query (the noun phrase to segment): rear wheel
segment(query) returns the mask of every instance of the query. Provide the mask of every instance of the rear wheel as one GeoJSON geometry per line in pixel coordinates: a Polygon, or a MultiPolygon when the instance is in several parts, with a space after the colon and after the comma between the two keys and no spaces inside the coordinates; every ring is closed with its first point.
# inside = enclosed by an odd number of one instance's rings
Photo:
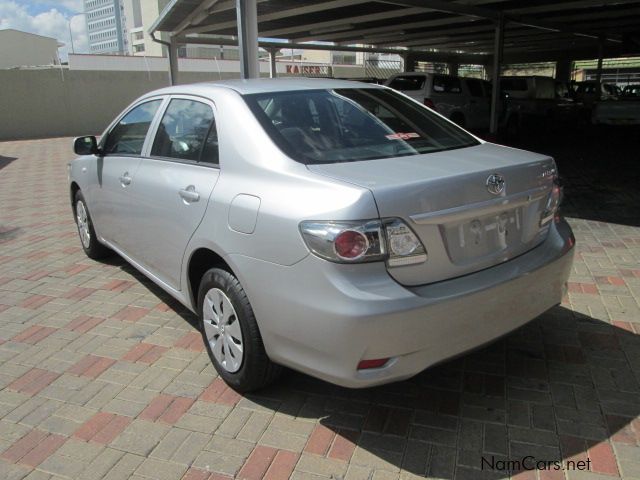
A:
{"type": "Polygon", "coordinates": [[[86,203],[81,191],[79,189],[75,195],[74,207],[75,219],[82,247],[85,253],[89,258],[96,259],[100,259],[110,255],[112,251],[98,241],[86,203]]]}
{"type": "Polygon", "coordinates": [[[240,392],[245,392],[259,389],[273,382],[281,372],[281,367],[271,362],[265,351],[254,313],[244,290],[234,275],[222,269],[212,268],[205,273],[200,284],[198,295],[198,310],[203,338],[209,356],[219,374],[228,385],[240,392]]]}

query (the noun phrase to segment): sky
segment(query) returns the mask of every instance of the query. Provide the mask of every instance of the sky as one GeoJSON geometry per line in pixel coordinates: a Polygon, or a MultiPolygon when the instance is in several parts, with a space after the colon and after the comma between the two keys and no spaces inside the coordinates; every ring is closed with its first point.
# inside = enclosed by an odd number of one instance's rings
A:
{"type": "Polygon", "coordinates": [[[69,19],[75,53],[85,53],[89,50],[84,15],[72,16],[83,11],[83,0],[0,0],[0,29],[10,28],[55,38],[66,45],[58,50],[62,59],[66,60],[67,54],[71,52],[71,45],[69,29],[69,19]]]}

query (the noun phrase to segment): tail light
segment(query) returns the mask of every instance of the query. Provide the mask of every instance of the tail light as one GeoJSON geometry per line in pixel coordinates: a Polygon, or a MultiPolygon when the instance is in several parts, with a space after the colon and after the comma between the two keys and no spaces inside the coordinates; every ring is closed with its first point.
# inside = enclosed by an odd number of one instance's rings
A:
{"type": "Polygon", "coordinates": [[[431,109],[435,111],[437,110],[436,107],[435,103],[430,99],[429,98],[425,98],[424,101],[424,105],[431,109]]]}
{"type": "Polygon", "coordinates": [[[380,368],[384,366],[388,362],[389,358],[384,358],[380,359],[361,360],[358,364],[357,369],[360,370],[380,368]]]}
{"type": "Polygon", "coordinates": [[[402,220],[394,219],[385,223],[385,230],[388,247],[388,255],[387,262],[389,266],[400,266],[421,263],[425,261],[427,257],[425,248],[419,239],[415,234],[402,220]]]}
{"type": "Polygon", "coordinates": [[[360,221],[348,222],[316,221],[305,221],[300,224],[300,230],[305,243],[312,253],[326,260],[338,263],[359,263],[385,260],[390,267],[420,263],[426,261],[427,256],[426,251],[420,240],[406,224],[400,219],[360,221]]]}
{"type": "Polygon", "coordinates": [[[551,221],[556,215],[563,198],[563,189],[557,174],[554,177],[551,191],[549,194],[545,208],[541,216],[540,225],[541,227],[551,221]]]}

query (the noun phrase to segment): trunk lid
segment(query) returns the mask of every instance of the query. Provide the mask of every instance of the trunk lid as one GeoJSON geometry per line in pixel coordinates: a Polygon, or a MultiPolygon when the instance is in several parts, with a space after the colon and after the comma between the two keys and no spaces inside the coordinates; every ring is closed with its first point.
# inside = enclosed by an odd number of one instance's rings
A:
{"type": "Polygon", "coordinates": [[[420,285],[467,274],[498,264],[532,249],[545,239],[550,223],[540,224],[552,188],[556,165],[551,157],[487,143],[472,147],[429,154],[386,159],[328,164],[308,165],[312,172],[367,188],[373,193],[381,218],[395,217],[403,219],[421,239],[427,251],[427,261],[422,264],[388,267],[389,273],[400,283],[406,285],[420,285]],[[490,193],[487,186],[488,178],[496,173],[504,178],[504,190],[498,194],[490,193]]]}

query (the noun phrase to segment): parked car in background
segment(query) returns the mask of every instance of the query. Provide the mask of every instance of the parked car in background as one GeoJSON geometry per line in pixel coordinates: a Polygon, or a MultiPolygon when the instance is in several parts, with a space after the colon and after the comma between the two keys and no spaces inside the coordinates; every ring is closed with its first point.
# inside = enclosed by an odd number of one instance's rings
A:
{"type": "Polygon", "coordinates": [[[625,98],[636,98],[640,97],[640,84],[634,84],[636,85],[631,84],[633,85],[626,85],[622,91],[622,95],[621,96],[625,98]]]}
{"type": "Polygon", "coordinates": [[[460,77],[434,73],[409,72],[392,75],[387,81],[385,85],[407,95],[441,114],[464,128],[483,130],[489,128],[490,114],[491,87],[489,82],[480,79],[460,77]]]}
{"type": "Polygon", "coordinates": [[[604,83],[599,83],[595,81],[584,81],[580,82],[574,82],[572,85],[575,99],[583,104],[589,111],[596,101],[617,99],[621,92],[621,90],[616,85],[604,83]]]}
{"type": "Polygon", "coordinates": [[[616,100],[605,100],[597,102],[593,106],[591,119],[593,124],[600,125],[640,125],[640,85],[626,85],[621,94],[616,100]]]}
{"type": "Polygon", "coordinates": [[[99,258],[115,251],[197,315],[207,351],[220,376],[239,392],[257,389],[276,379],[281,364],[346,387],[365,387],[408,378],[429,366],[490,341],[521,326],[561,302],[572,266],[574,236],[558,211],[561,195],[555,161],[550,157],[484,142],[423,106],[386,87],[346,81],[301,78],[240,80],[175,86],[147,93],[134,102],[106,129],[99,143],[94,136],[76,138],[73,149],[79,157],[69,163],[69,194],[82,246],[88,257],[99,258]]]}
{"type": "Polygon", "coordinates": [[[552,127],[562,125],[574,125],[585,117],[582,104],[574,99],[567,84],[550,77],[538,76],[505,76],[500,78],[500,88],[505,102],[504,113],[501,123],[510,136],[516,135],[524,128],[540,126],[552,127]]]}

